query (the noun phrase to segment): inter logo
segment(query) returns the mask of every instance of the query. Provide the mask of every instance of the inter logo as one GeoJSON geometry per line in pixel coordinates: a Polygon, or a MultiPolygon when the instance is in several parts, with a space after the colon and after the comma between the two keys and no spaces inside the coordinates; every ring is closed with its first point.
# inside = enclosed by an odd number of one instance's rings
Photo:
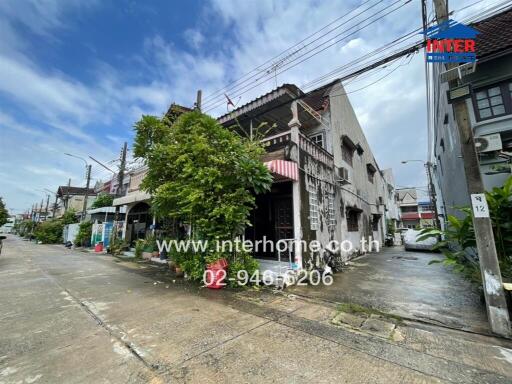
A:
{"type": "Polygon", "coordinates": [[[456,63],[476,62],[476,35],[480,33],[475,29],[469,27],[450,19],[446,22],[431,27],[424,31],[426,38],[427,62],[456,63]]]}

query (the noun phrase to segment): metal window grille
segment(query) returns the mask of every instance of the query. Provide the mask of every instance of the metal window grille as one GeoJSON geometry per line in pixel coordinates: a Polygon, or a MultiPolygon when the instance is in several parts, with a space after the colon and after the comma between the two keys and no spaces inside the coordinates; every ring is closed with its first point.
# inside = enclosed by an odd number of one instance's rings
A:
{"type": "Polygon", "coordinates": [[[328,226],[331,227],[336,225],[335,215],[334,202],[334,194],[332,193],[328,193],[327,197],[328,201],[328,226]]]}
{"type": "Polygon", "coordinates": [[[309,197],[310,215],[309,213],[310,229],[313,230],[317,230],[319,227],[319,219],[318,204],[318,200],[317,193],[314,187],[313,187],[309,189],[309,197]]]}

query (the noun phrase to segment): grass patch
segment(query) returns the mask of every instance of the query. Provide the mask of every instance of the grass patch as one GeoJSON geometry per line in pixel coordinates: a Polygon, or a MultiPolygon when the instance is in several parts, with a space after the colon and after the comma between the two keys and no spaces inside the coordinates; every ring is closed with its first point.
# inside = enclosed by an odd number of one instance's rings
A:
{"type": "Polygon", "coordinates": [[[372,315],[376,315],[387,319],[392,320],[397,323],[402,323],[403,319],[400,316],[383,312],[373,308],[365,307],[361,305],[353,303],[342,303],[337,305],[337,312],[343,312],[358,315],[362,315],[366,317],[370,317],[372,315]]]}

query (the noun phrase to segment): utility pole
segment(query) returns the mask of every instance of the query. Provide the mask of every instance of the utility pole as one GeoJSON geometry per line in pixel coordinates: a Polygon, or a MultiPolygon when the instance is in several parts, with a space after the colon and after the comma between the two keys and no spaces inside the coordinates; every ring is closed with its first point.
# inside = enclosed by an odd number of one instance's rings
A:
{"type": "Polygon", "coordinates": [[[197,93],[196,99],[196,103],[195,105],[196,109],[200,112],[201,111],[202,103],[202,90],[198,90],[197,93]]]}
{"type": "Polygon", "coordinates": [[[51,195],[47,194],[47,198],[45,210],[45,220],[49,219],[48,218],[48,214],[49,202],[50,196],[51,195]]]}
{"type": "MultiPolygon", "coordinates": [[[[125,141],[121,152],[119,170],[117,177],[118,185],[116,192],[116,197],[120,197],[124,195],[124,177],[126,169],[127,144],[125,141]]],[[[114,221],[117,223],[119,219],[119,215],[120,207],[118,204],[115,208],[115,212],[114,221]]]]}
{"type": "MultiPolygon", "coordinates": [[[[487,215],[473,215],[473,221],[486,304],[488,320],[493,333],[503,336],[510,336],[510,322],[497,254],[491,222],[487,208],[487,215]]],[[[461,142],[461,147],[468,190],[472,200],[483,198],[483,205],[487,207],[485,200],[484,187],[481,176],[478,156],[475,148],[473,132],[470,123],[466,99],[456,99],[452,104],[455,118],[461,142]]],[[[438,24],[448,21],[448,12],[445,0],[433,0],[438,24]]],[[[453,80],[448,83],[450,88],[458,86],[458,80],[453,80]]],[[[454,68],[458,64],[448,64],[448,69],[454,68]]]]}
{"type": "Polygon", "coordinates": [[[435,219],[436,226],[440,231],[441,227],[440,222],[437,205],[437,197],[433,182],[432,169],[433,165],[434,166],[431,162],[427,161],[425,164],[426,170],[427,168],[427,173],[429,186],[428,188],[432,206],[433,204],[435,219]]]}
{"type": "Polygon", "coordinates": [[[117,196],[121,196],[125,193],[123,193],[124,187],[124,176],[126,168],[127,145],[127,144],[125,141],[121,152],[120,161],[120,163],[118,175],[118,187],[116,193],[117,196]]]}
{"type": "Polygon", "coordinates": [[[53,217],[55,220],[56,216],[58,201],[58,196],[59,195],[55,194],[55,200],[53,206],[53,217]]]}
{"type": "Polygon", "coordinates": [[[67,190],[65,200],[65,212],[69,211],[68,210],[69,202],[69,192],[71,185],[71,179],[72,178],[68,179],[67,190]]]}
{"type": "Polygon", "coordinates": [[[82,216],[81,221],[84,221],[85,219],[87,207],[88,195],[90,183],[91,171],[91,165],[87,165],[86,168],[86,187],[85,191],[83,207],[82,212],[82,216]]]}
{"type": "Polygon", "coordinates": [[[38,222],[41,222],[41,215],[43,207],[44,202],[44,198],[41,200],[40,207],[38,215],[38,222]]]}

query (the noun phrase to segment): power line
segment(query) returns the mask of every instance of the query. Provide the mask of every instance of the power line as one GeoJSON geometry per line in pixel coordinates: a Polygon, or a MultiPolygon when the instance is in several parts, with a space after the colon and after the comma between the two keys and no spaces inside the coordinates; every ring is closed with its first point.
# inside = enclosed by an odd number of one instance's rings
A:
{"type": "MultiPolygon", "coordinates": [[[[336,22],[341,20],[351,15],[355,11],[372,0],[367,0],[346,14],[334,20],[308,36],[289,48],[283,51],[277,55],[267,60],[252,70],[243,75],[240,78],[229,83],[224,87],[203,98],[203,102],[207,102],[212,99],[213,96],[222,95],[228,90],[230,89],[229,87],[239,82],[247,76],[254,72],[260,73],[263,71],[267,70],[272,66],[264,67],[266,64],[270,63],[274,60],[286,54],[287,55],[279,60],[288,59],[292,55],[302,50],[307,46],[327,35],[338,28],[347,23],[340,24],[335,27],[318,38],[301,47],[297,50],[290,53],[289,52],[304,42],[330,26],[336,22]]],[[[354,17],[356,17],[369,10],[383,1],[384,0],[379,0],[379,1],[359,14],[354,17]]],[[[257,75],[253,75],[241,83],[244,83],[257,75]]]]}
{"type": "MultiPolygon", "coordinates": [[[[404,3],[388,11],[382,15],[361,26],[362,22],[351,27],[347,30],[320,44],[304,54],[291,60],[283,70],[276,74],[281,74],[289,70],[338,43],[364,29],[403,7],[411,2],[411,0],[406,0],[404,3]],[[336,38],[355,27],[359,27],[343,37],[336,39],[336,38]],[[296,64],[290,65],[295,62],[296,64]]],[[[249,84],[237,90],[237,94],[232,96],[232,98],[236,98],[244,94],[271,79],[271,77],[262,76],[262,77],[256,80],[257,84],[249,84]]],[[[224,103],[223,98],[220,102],[212,101],[205,103],[209,106],[204,110],[207,112],[218,107],[224,103]]],[[[376,15],[382,12],[384,10],[381,10],[363,20],[363,22],[369,20],[376,15]]],[[[397,0],[391,4],[392,7],[403,0],[397,0]]]]}

